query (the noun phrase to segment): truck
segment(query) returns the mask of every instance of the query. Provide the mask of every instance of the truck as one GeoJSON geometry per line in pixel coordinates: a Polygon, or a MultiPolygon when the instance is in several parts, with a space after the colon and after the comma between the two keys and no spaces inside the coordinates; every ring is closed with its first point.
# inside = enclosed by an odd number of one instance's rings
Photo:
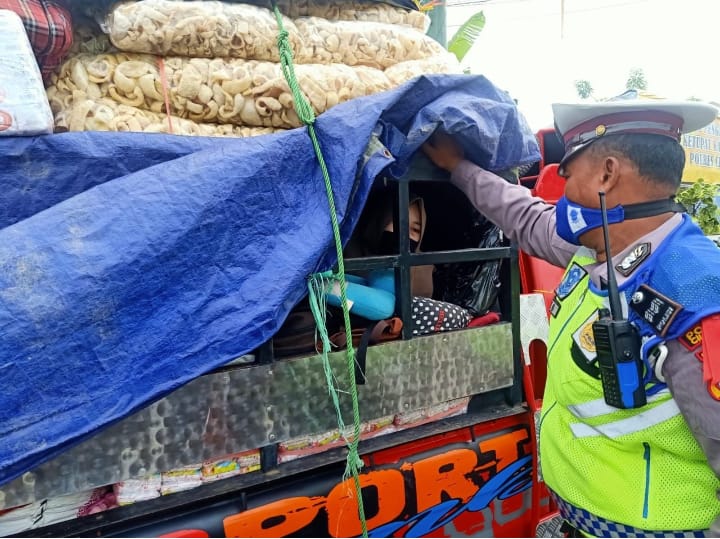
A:
{"type": "Polygon", "coordinates": [[[246,140],[224,140],[127,133],[74,133],[0,139],[5,166],[0,178],[7,187],[0,238],[6,270],[2,290],[5,332],[3,449],[0,459],[0,532],[12,536],[231,537],[329,536],[415,537],[556,535],[558,516],[539,476],[535,422],[545,377],[542,339],[547,330],[546,296],[561,274],[505,241],[490,247],[478,244],[478,214],[418,150],[436,129],[455,135],[476,162],[517,182],[517,165],[534,165],[522,182],[550,200],[558,186],[543,183],[545,149],[553,143],[549,133],[529,133],[511,99],[481,76],[425,76],[398,89],[344,103],[321,115],[312,126],[246,140]],[[361,348],[354,360],[343,351],[277,357],[273,341],[294,307],[306,296],[308,275],[339,276],[381,268],[394,270],[397,315],[404,325],[398,339],[361,348]],[[418,337],[411,334],[411,267],[431,264],[450,271],[462,266],[475,279],[489,262],[497,262],[496,323],[418,337]],[[338,253],[358,223],[368,195],[379,187],[392,194],[398,241],[396,254],[343,260],[338,253]],[[410,199],[420,193],[432,224],[421,252],[412,252],[408,240],[410,199]],[[122,489],[136,498],[58,517],[84,493],[99,491],[118,502],[122,489]],[[320,155],[313,153],[310,131],[316,134],[320,155]],[[322,155],[329,175],[317,164],[322,155]]]}

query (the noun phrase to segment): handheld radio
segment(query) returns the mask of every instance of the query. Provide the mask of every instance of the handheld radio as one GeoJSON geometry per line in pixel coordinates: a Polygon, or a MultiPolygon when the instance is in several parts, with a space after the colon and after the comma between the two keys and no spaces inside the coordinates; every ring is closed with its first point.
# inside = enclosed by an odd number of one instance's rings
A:
{"type": "Polygon", "coordinates": [[[643,380],[644,364],[641,355],[641,344],[638,331],[623,315],[617,282],[615,277],[609,241],[609,227],[607,217],[607,211],[604,192],[599,193],[602,217],[608,276],[608,291],[610,311],[601,308],[599,320],[593,323],[593,332],[605,402],[610,405],[621,409],[638,408],[644,406],[647,401],[643,380]]]}

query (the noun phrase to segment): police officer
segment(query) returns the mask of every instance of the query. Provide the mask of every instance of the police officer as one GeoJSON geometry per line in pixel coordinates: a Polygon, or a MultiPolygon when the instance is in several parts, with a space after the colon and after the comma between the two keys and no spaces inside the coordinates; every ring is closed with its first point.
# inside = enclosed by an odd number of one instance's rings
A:
{"type": "Polygon", "coordinates": [[[694,131],[712,122],[718,113],[712,106],[696,102],[678,103],[634,100],[585,105],[553,104],[556,128],[567,150],[557,171],[565,180],[565,193],[555,206],[531,196],[526,188],[508,182],[464,159],[462,150],[452,139],[438,135],[423,148],[430,159],[451,173],[452,182],[466,194],[474,205],[525,251],[567,269],[552,303],[548,352],[548,378],[539,425],[543,477],[565,520],[581,533],[596,536],[720,536],[720,504],[718,497],[720,466],[720,252],[673,200],[681,180],[685,159],[679,140],[682,133],[694,131]],[[606,257],[610,258],[620,292],[621,309],[642,339],[638,356],[642,362],[647,403],[634,409],[608,405],[601,381],[592,325],[608,304],[606,257]],[[599,194],[604,191],[608,208],[610,253],[604,244],[599,194]]]}

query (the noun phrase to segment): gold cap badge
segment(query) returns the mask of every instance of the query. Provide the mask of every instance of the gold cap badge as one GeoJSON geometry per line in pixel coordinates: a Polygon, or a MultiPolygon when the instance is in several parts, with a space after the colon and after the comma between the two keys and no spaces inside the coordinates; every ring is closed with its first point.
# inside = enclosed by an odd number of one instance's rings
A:
{"type": "Polygon", "coordinates": [[[595,133],[597,137],[603,136],[606,132],[606,126],[601,124],[602,125],[598,125],[595,129],[595,133]]]}

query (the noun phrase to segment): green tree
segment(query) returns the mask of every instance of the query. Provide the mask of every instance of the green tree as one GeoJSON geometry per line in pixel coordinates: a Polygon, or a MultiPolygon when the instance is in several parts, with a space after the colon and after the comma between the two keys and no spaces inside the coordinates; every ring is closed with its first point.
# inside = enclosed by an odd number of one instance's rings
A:
{"type": "Polygon", "coordinates": [[[706,235],[713,235],[720,234],[720,210],[715,202],[715,198],[718,193],[718,187],[713,184],[706,184],[703,179],[700,179],[690,186],[680,191],[677,196],[677,200],[684,205],[689,214],[700,227],[706,235]]]}
{"type": "Polygon", "coordinates": [[[587,99],[593,95],[594,90],[591,84],[588,80],[576,80],[574,82],[576,91],[578,95],[581,99],[587,99]]]}
{"type": "Polygon", "coordinates": [[[645,75],[643,70],[639,68],[635,68],[630,71],[629,76],[626,82],[626,89],[631,90],[647,90],[647,83],[645,75]]]}

